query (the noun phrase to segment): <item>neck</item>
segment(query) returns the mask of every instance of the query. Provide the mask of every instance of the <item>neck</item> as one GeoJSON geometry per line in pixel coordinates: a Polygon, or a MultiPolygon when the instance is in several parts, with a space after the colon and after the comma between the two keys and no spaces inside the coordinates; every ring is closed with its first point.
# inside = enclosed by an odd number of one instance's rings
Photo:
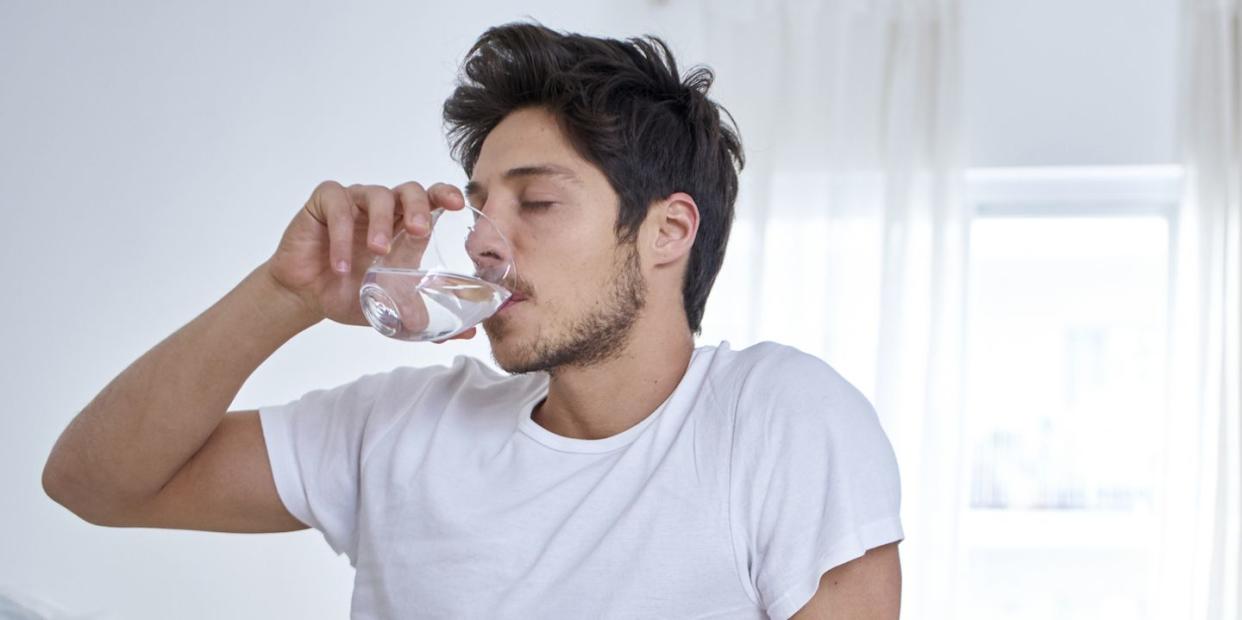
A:
{"type": "Polygon", "coordinates": [[[686,372],[694,347],[693,338],[685,321],[663,325],[644,325],[641,319],[636,323],[625,347],[606,361],[587,367],[560,367],[551,373],[548,396],[533,412],[531,419],[550,431],[563,436],[582,439],[601,439],[615,435],[637,424],[654,412],[672,393],[686,372]]]}

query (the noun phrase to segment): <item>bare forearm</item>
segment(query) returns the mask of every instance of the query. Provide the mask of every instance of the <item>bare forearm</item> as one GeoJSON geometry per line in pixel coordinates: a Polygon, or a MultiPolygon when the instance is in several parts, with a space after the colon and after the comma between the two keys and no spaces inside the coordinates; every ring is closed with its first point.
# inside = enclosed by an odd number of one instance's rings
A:
{"type": "Polygon", "coordinates": [[[56,490],[57,499],[82,511],[104,511],[111,505],[146,499],[158,492],[211,436],[246,379],[281,345],[319,320],[272,279],[265,264],[251,272],[242,282],[218,302],[143,355],[120,374],[73,419],[54,446],[44,472],[44,486],[56,490]]]}

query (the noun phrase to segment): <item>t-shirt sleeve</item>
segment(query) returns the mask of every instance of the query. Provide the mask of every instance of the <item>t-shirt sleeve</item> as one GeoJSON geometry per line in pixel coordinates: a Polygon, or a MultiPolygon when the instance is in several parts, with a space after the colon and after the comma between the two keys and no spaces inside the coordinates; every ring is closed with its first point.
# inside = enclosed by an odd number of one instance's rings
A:
{"type": "Polygon", "coordinates": [[[863,555],[868,549],[904,539],[900,518],[900,482],[895,454],[870,402],[824,361],[788,347],[756,365],[742,384],[736,411],[730,481],[730,519],[735,551],[748,571],[750,592],[771,618],[787,619],[804,606],[816,592],[821,578],[826,571],[863,555]]]}
{"type": "Polygon", "coordinates": [[[374,427],[382,423],[375,413],[376,403],[390,373],[378,373],[364,376],[337,387],[312,391],[286,404],[260,407],[259,412],[263,434],[278,495],[289,512],[300,521],[319,531],[337,554],[347,553],[352,563],[356,557],[356,536],[361,467],[366,435],[375,433],[374,427]]]}

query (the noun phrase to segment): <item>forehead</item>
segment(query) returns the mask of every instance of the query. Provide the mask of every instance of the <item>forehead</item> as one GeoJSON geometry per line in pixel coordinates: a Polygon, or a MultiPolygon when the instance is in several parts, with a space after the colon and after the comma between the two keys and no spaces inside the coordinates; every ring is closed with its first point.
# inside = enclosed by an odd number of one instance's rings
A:
{"type": "Polygon", "coordinates": [[[483,191],[492,183],[516,177],[546,176],[565,182],[581,184],[589,183],[593,172],[600,173],[578,154],[566,137],[552,114],[541,108],[525,108],[509,114],[485,138],[468,187],[476,191],[483,191]]]}

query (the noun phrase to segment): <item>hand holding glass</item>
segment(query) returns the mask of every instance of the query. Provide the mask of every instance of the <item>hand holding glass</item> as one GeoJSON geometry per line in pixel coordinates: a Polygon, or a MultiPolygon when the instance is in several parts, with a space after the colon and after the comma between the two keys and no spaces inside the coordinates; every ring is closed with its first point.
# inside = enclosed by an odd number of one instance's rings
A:
{"type": "Polygon", "coordinates": [[[431,213],[431,231],[428,236],[419,238],[403,230],[394,237],[388,254],[377,257],[367,271],[359,294],[364,316],[375,329],[385,336],[406,341],[443,340],[462,333],[495,313],[513,294],[504,286],[516,275],[510,244],[492,220],[480,211],[467,205],[461,210],[434,209],[431,213]]]}

